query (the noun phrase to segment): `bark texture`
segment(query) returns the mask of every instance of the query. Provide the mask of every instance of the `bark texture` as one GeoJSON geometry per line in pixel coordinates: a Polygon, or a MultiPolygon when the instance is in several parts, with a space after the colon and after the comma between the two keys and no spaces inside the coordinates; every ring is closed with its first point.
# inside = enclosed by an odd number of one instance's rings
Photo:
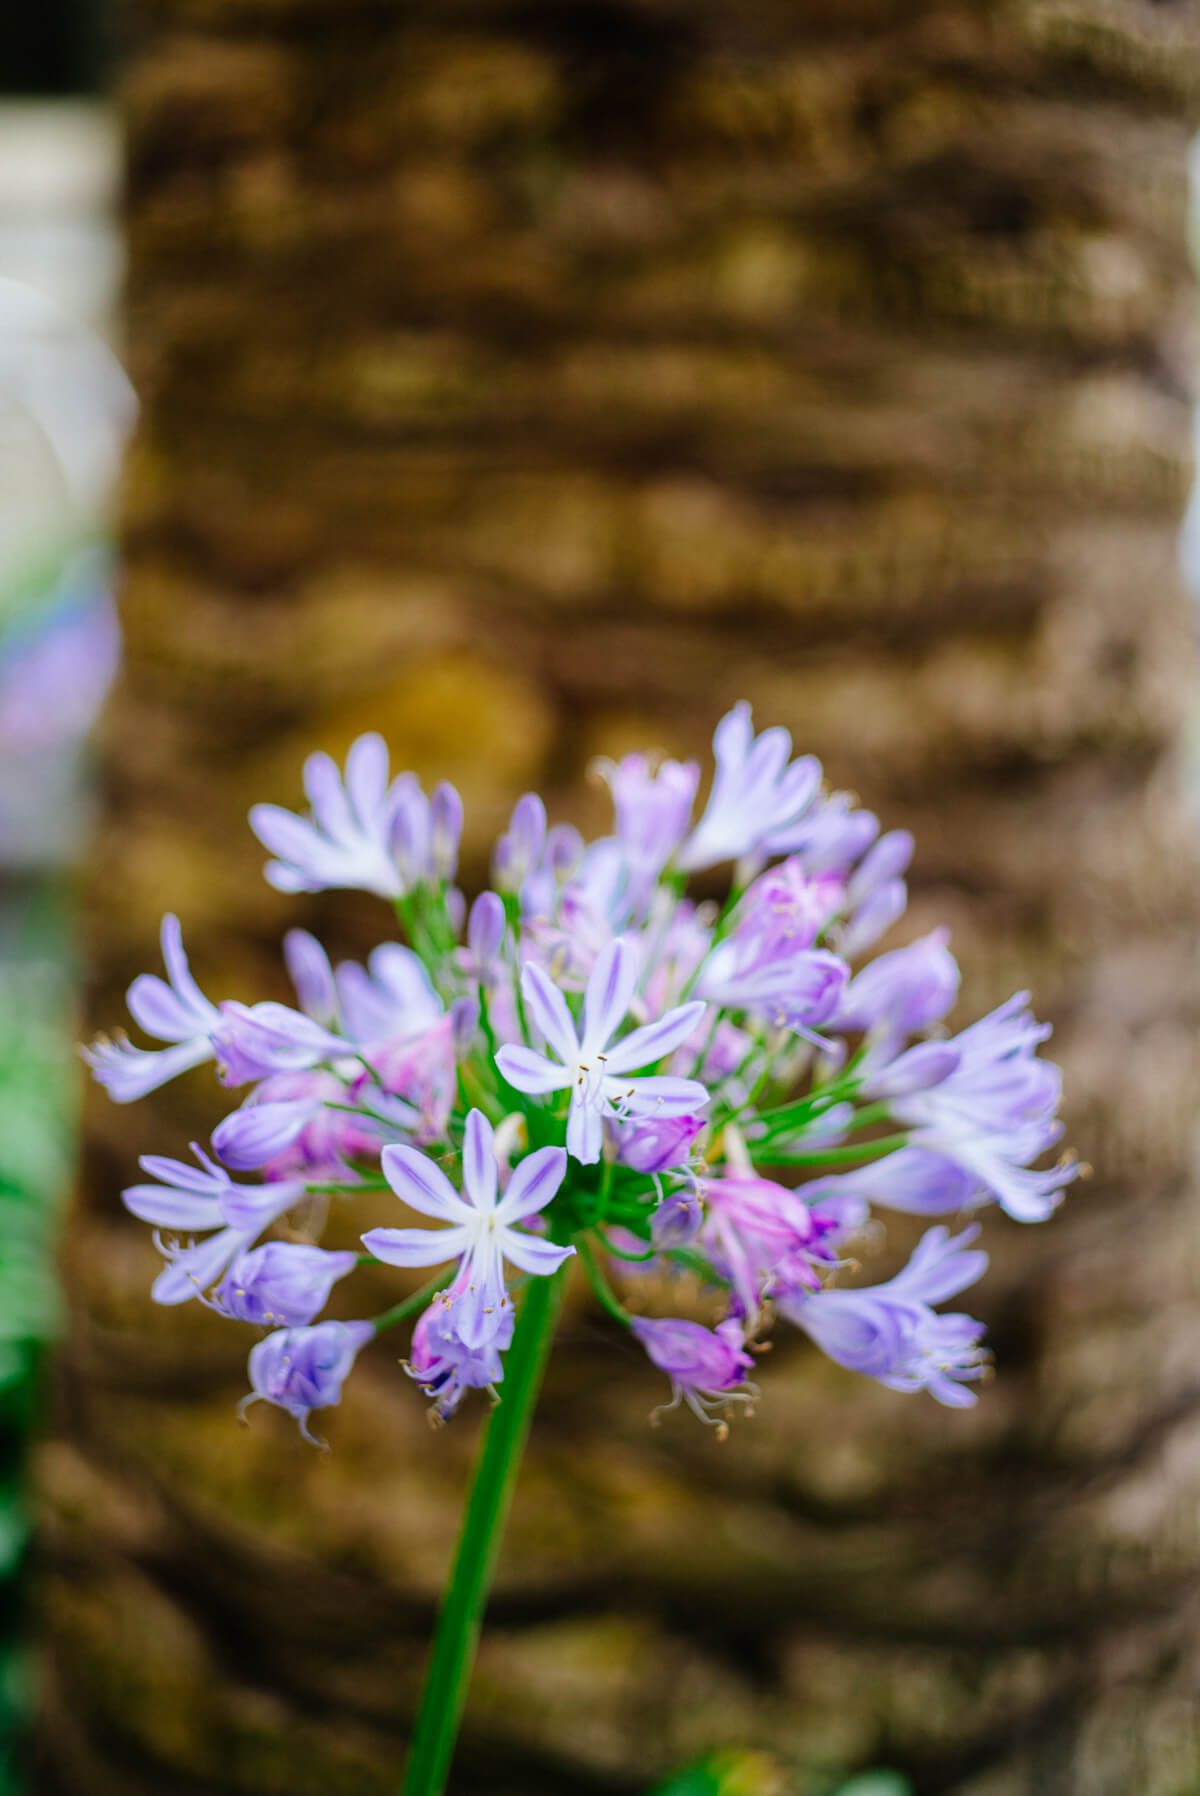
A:
{"type": "MultiPolygon", "coordinates": [[[[128,72],[130,340],[146,412],[128,489],[127,673],[106,732],[107,803],[89,909],[97,1020],[112,1021],[167,906],[180,910],[203,984],[217,995],[273,995],[281,927],[303,919],[349,950],[379,925],[368,903],[287,905],[260,882],[247,803],[296,795],[302,753],[380,726],[401,763],[461,784],[477,853],[522,785],[548,787],[562,814],[597,819],[588,758],[645,741],[700,752],[722,707],[742,694],[920,842],[911,932],[945,916],[967,968],[964,1015],[1029,984],[1058,1027],[1075,1141],[1097,1172],[1046,1229],[988,1221],[997,1384],[965,1419],[844,1376],[796,1343],[774,1353],[762,1413],[723,1448],[684,1421],[647,1431],[657,1381],[580,1302],[556,1356],[481,1661],[455,1793],[631,1792],[710,1743],[769,1747],[788,1792],[820,1791],[830,1770],[886,1760],[911,1772],[921,1796],[1182,1796],[1196,1788],[1200,1521],[1200,1252],[1189,1166],[1198,1085],[1194,823],[1181,798],[1181,730],[1194,694],[1191,631],[1174,546],[1188,481],[1192,295],[1186,258],[1185,157],[1200,84],[1197,8],[1132,0],[849,0],[829,5],[692,1],[144,0],[128,72]]],[[[117,1204],[138,1150],[173,1150],[214,1121],[219,1099],[200,1076],[129,1112],[91,1103],[89,1172],[67,1251],[74,1329],[61,1358],[59,1428],[42,1453],[47,1634],[42,1796],[379,1796],[393,1788],[474,1431],[469,1422],[430,1439],[414,1391],[382,1352],[358,1372],[322,1459],[273,1414],[234,1430],[243,1341],[203,1315],[150,1310],[151,1249],[117,1204]]]]}

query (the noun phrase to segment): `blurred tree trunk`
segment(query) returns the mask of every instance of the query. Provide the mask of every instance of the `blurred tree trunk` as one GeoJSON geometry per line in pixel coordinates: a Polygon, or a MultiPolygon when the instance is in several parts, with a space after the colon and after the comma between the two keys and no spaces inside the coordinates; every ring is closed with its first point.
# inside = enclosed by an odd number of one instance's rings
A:
{"type": "MultiPolygon", "coordinates": [[[[106,736],[107,806],[89,907],[97,1021],[113,1021],[167,906],[180,910],[203,984],[219,996],[277,991],[276,938],[299,914],[349,949],[379,923],[368,904],[287,905],[265,887],[243,813],[253,797],[295,798],[302,753],[381,726],[402,764],[460,780],[479,847],[526,783],[593,821],[588,757],[642,741],[699,753],[720,710],[741,694],[920,842],[912,933],[947,915],[969,973],[964,1013],[1028,983],[1058,1024],[1076,1141],[1097,1172],[1044,1230],[988,1221],[995,1270],[985,1294],[1001,1375],[970,1418],[853,1381],[796,1344],[777,1348],[762,1413],[722,1448],[684,1422],[647,1430],[657,1382],[580,1303],[556,1359],[487,1635],[456,1792],[630,1792],[711,1742],[773,1749],[791,1793],[832,1768],[886,1760],[910,1770],[924,1796],[1179,1796],[1195,1787],[1200,1521],[1200,1264],[1188,1167],[1197,1088],[1194,824],[1180,797],[1180,742],[1194,677],[1174,540],[1188,485],[1190,314],[1184,166],[1200,75],[1195,8],[1130,0],[847,0],[840,6],[629,0],[392,6],[377,0],[158,0],[140,7],[128,80],[131,347],[146,410],[128,494],[127,672],[106,736]]],[[[88,1186],[67,1247],[73,1326],[61,1359],[59,1428],[42,1453],[48,1631],[43,1796],[370,1796],[393,1789],[475,1424],[427,1437],[418,1398],[385,1354],[363,1366],[320,1459],[274,1414],[235,1431],[243,1341],[205,1316],[151,1312],[149,1245],[118,1209],[139,1149],[177,1149],[214,1122],[219,1098],[202,1076],[129,1113],[92,1102],[88,1186]]]]}

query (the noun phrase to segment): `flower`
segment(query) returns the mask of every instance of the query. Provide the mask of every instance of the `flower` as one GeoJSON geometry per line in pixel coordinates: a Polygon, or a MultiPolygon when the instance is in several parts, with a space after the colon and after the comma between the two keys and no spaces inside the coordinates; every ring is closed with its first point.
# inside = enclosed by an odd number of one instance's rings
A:
{"type": "Polygon", "coordinates": [[[980,1277],[988,1264],[988,1254],[969,1246],[979,1233],[976,1225],[951,1238],[943,1226],[927,1230],[904,1269],[887,1283],[858,1289],[829,1289],[810,1294],[783,1294],[778,1298],[780,1310],[839,1365],[874,1377],[890,1388],[903,1391],[927,1390],[940,1402],[952,1407],[970,1407],[977,1397],[967,1386],[984,1375],[988,1359],[979,1345],[984,1326],[967,1316],[935,1314],[932,1305],[956,1295],[980,1277]]]}
{"type": "Polygon", "coordinates": [[[901,1212],[917,1215],[949,1214],[976,1206],[984,1197],[979,1179],[958,1163],[924,1147],[904,1146],[878,1160],[843,1175],[823,1177],[804,1188],[806,1202],[851,1196],[901,1212]]]}
{"type": "Polygon", "coordinates": [[[687,1164],[693,1145],[704,1126],[704,1118],[694,1113],[665,1118],[636,1118],[615,1128],[618,1162],[637,1171],[652,1175],[687,1164]]]}
{"type": "Polygon", "coordinates": [[[347,754],[344,776],[329,755],[316,752],[306,760],[302,776],[312,815],[305,819],[275,804],[255,804],[249,814],[251,828],[275,859],[266,864],[265,877],[278,890],[291,893],[336,888],[364,889],[389,899],[404,895],[409,888],[396,861],[396,835],[412,837],[424,800],[412,779],[389,783],[389,755],[383,739],[374,732],[358,737],[347,754]]]}
{"type": "Polygon", "coordinates": [[[353,1052],[353,1047],[301,1012],[276,1002],[264,1002],[249,1006],[230,1001],[222,1004],[219,1022],[211,1038],[225,1085],[235,1086],[283,1072],[307,1071],[353,1052]]]}
{"type": "Polygon", "coordinates": [[[798,862],[791,861],[760,876],[744,895],[733,933],[713,949],[704,964],[695,988],[706,998],[729,1009],[761,1011],[774,1026],[807,1029],[823,1023],[836,1009],[849,979],[849,969],[840,957],[812,945],[841,898],[840,887],[806,877],[798,862]]]}
{"type": "Polygon", "coordinates": [[[810,1211],[800,1195],[756,1174],[751,1171],[701,1181],[706,1215],[701,1237],[715,1265],[729,1283],[738,1315],[757,1321],[761,1300],[771,1291],[775,1270],[786,1260],[809,1247],[815,1233],[810,1211]]]}
{"type": "Polygon", "coordinates": [[[757,1388],[745,1383],[745,1374],[754,1364],[744,1347],[740,1323],[729,1318],[713,1330],[688,1320],[634,1318],[630,1327],[654,1364],[671,1378],[672,1398],[666,1409],[676,1408],[683,1401],[701,1421],[716,1426],[722,1437],[727,1431],[726,1417],[735,1403],[750,1405],[757,1399],[757,1388]]]}
{"type": "Polygon", "coordinates": [[[1078,1175],[1078,1164],[1070,1158],[1047,1170],[1032,1170],[1029,1164],[1059,1140],[1063,1129],[1055,1116],[1061,1093],[1061,1073],[1054,1064],[1036,1058],[1037,1045],[1051,1033],[1048,1025],[1038,1024],[1028,1007],[1028,993],[1019,993],[945,1044],[957,1054],[957,1065],[939,1083],[892,1101],[895,1118],[913,1128],[912,1142],[944,1156],[970,1173],[1013,1219],[1025,1222],[1044,1220],[1060,1203],[1066,1186],[1078,1175]]]}
{"type": "Polygon", "coordinates": [[[530,1275],[552,1274],[576,1249],[553,1244],[513,1226],[544,1209],[558,1191],[566,1171],[566,1155],[561,1148],[547,1147],[528,1155],[515,1166],[503,1196],[497,1201],[498,1173],[492,1124],[475,1108],[466,1118],[463,1158],[463,1193],[458,1194],[438,1166],[423,1153],[405,1145],[391,1145],[382,1152],[382,1169],[393,1190],[412,1209],[450,1224],[444,1230],[375,1228],[362,1237],[366,1250],[384,1263],[405,1267],[431,1266],[458,1259],[461,1263],[454,1317],[455,1332],[466,1347],[474,1349],[495,1338],[510,1307],[502,1270],[505,1260],[530,1275]]]}
{"type": "Polygon", "coordinates": [[[259,1325],[295,1327],[311,1323],[327,1303],[334,1283],[354,1270],[358,1257],[352,1252],[333,1252],[310,1245],[273,1241],[237,1254],[214,1293],[214,1306],[231,1317],[259,1325]]]}
{"type": "Polygon", "coordinates": [[[917,942],[879,956],[852,979],[830,1024],[841,1032],[876,1031],[893,1044],[941,1020],[954,1005],[960,982],[959,968],[947,947],[948,931],[939,928],[917,942]]]}
{"type": "Polygon", "coordinates": [[[620,762],[600,760],[593,764],[609,786],[615,807],[617,837],[625,864],[628,903],[636,912],[644,911],[660,875],[671,860],[687,831],[701,772],[697,763],[666,760],[655,767],[649,756],[637,753],[624,756],[620,762]]]}
{"type": "Polygon", "coordinates": [[[370,1333],[400,1326],[411,1305],[396,1304],[373,1322],[318,1322],[333,1290],[365,1256],[315,1244],[328,1212],[362,1190],[390,1186],[425,1226],[368,1229],[361,1240],[380,1264],[447,1267],[401,1362],[444,1420],[472,1389],[498,1389],[515,1326],[508,1274],[552,1275],[580,1245],[598,1298],[672,1378],[673,1399],[710,1421],[749,1399],[747,1334],[790,1319],[840,1362],[901,1391],[930,1390],[943,1404],[969,1404],[986,1361],[979,1322],[938,1310],[986,1266],[974,1236],[933,1226],[896,1278],[856,1290],[834,1285],[853,1237],[878,1238],[880,1210],[937,1218],[996,1202],[1022,1221],[1048,1217],[1078,1168],[1036,1164],[1059,1137],[1060,1073],[1037,1056],[1046,1034],[1021,994],[952,1038],[942,1025],[957,997],[960,976],[943,930],[860,964],[905,909],[913,841],[841,793],[821,794],[818,762],[794,758],[786,730],[754,732],[749,706],[739,703],[716,726],[712,790],[696,825],[697,766],[636,753],[602,765],[616,812],[613,833],[590,843],[525,793],[493,852],[494,889],[469,902],[455,882],[464,810],[455,788],[391,774],[381,738],[361,736],[340,769],[323,754],[305,764],[310,817],[258,805],[251,820],[274,857],[267,876],[287,892],[356,885],[392,901],[402,937],[335,966],[315,936],[292,929],[283,944],[297,1004],[210,1002],[191,977],[174,916],[162,924],[166,979],[144,975],[129,988],[130,1013],[162,1048],[99,1040],[88,1054],[97,1078],[122,1102],[211,1059],[223,1084],[246,1087],[196,1166],[149,1156],[125,1204],[152,1225],[166,1264],[153,1288],[159,1303],[199,1299],[229,1317],[278,1328],[251,1356],[252,1394],[283,1405],[307,1428],[312,1408],[337,1401],[349,1366],[370,1333]],[[721,1324],[629,1316],[612,1281],[652,1298],[683,1268],[722,1297],[721,1324]],[[727,903],[686,893],[687,873],[735,861],[727,903]],[[273,1223],[302,1202],[307,1242],[269,1239],[273,1223]]]}
{"type": "Polygon", "coordinates": [[[441,782],[434,788],[430,801],[430,857],[432,874],[437,880],[445,882],[453,879],[457,870],[458,856],[464,821],[464,809],[462,799],[456,788],[448,782],[441,782]]]}
{"type": "Polygon", "coordinates": [[[650,1222],[651,1241],[660,1252],[687,1245],[695,1239],[703,1223],[704,1212],[700,1192],[692,1187],[686,1187],[665,1197],[654,1212],[650,1222]]]}
{"type": "Polygon", "coordinates": [[[844,875],[867,853],[879,832],[879,822],[873,813],[855,808],[852,799],[845,793],[836,793],[802,811],[797,819],[774,830],[764,844],[770,853],[797,856],[809,874],[834,872],[844,875]]]}
{"type": "Polygon", "coordinates": [[[188,1069],[213,1058],[212,1034],[221,1019],[217,1007],[203,995],[190,972],[177,917],[167,913],[161,924],[161,949],[168,976],[166,982],[156,975],[140,974],[128,988],[127,1001],[134,1019],[147,1034],[174,1045],[162,1050],[140,1049],[125,1039],[113,1040],[101,1037],[83,1053],[96,1078],[116,1103],[136,1101],[188,1069]]]}
{"type": "Polygon", "coordinates": [[[749,705],[742,701],[718,723],[713,740],[716,771],[709,800],[700,821],[679,855],[679,866],[690,871],[746,856],[762,848],[769,838],[797,820],[806,809],[820,787],[820,764],[810,756],[791,763],[791,740],[787,730],[770,728],[755,739],[749,705]]]}
{"type": "Polygon", "coordinates": [[[366,969],[355,962],[341,962],[334,975],[343,1035],[351,1042],[364,1049],[418,1036],[438,1024],[445,1006],[434,990],[427,968],[411,948],[388,941],[376,947],[368,957],[366,969]]]}
{"type": "MultiPolygon", "coordinates": [[[[376,1158],[384,1141],[416,1123],[416,1111],[388,1099],[400,1112],[392,1122],[384,1122],[371,1110],[353,1107],[354,1093],[339,1075],[328,1068],[272,1075],[254,1086],[242,1106],[223,1121],[213,1133],[213,1144],[224,1164],[236,1169],[258,1168],[266,1178],[285,1178],[303,1171],[310,1179],[316,1171],[324,1178],[357,1183],[353,1162],[376,1158]],[[258,1119],[258,1111],[266,1112],[265,1120],[258,1119]]],[[[382,1111],[379,1094],[373,1094],[382,1111]]]]}
{"type": "Polygon", "coordinates": [[[708,1104],[708,1092],[695,1080],[663,1075],[628,1079],[627,1075],[672,1053],[694,1029],[706,1006],[701,1002],[688,1003],[635,1030],[617,1044],[609,1045],[629,1010],[637,979],[638,962],[630,943],[618,939],[599,956],[588,980],[584,1001],[582,1034],[577,1030],[562,993],[536,963],[526,963],[520,985],[531,1016],[558,1058],[558,1063],[529,1048],[511,1044],[501,1047],[495,1061],[506,1080],[517,1090],[531,1095],[572,1088],[566,1142],[568,1152],[581,1163],[593,1163],[601,1157],[604,1117],[666,1117],[686,1114],[708,1104]]]}
{"type": "Polygon", "coordinates": [[[446,1421],[457,1409],[468,1388],[493,1390],[503,1379],[502,1351],[510,1345],[515,1320],[510,1306],[503,1311],[495,1337],[477,1347],[467,1347],[456,1330],[455,1317],[462,1290],[457,1282],[445,1291],[438,1293],[415,1325],[410,1356],[404,1367],[426,1395],[435,1399],[432,1416],[446,1421]]]}
{"type": "Polygon", "coordinates": [[[329,1321],[312,1326],[289,1328],[270,1334],[250,1351],[248,1368],[253,1393],[242,1401],[242,1411],[255,1401],[265,1400],[283,1409],[298,1421],[302,1436],[314,1445],[324,1446],[309,1430],[309,1417],[314,1410],[339,1404],[343,1385],[360,1350],[375,1336],[374,1324],[362,1320],[349,1322],[329,1321]]]}
{"type": "Polygon", "coordinates": [[[292,1146],[307,1126],[323,1112],[325,1105],[318,1089],[313,1088],[304,1096],[249,1103],[224,1119],[213,1132],[212,1145],[225,1165],[235,1170],[249,1170],[258,1168],[277,1158],[292,1146]]]}
{"type": "Polygon", "coordinates": [[[173,1240],[156,1233],[156,1241],[169,1263],[153,1284],[151,1296],[159,1304],[174,1305],[202,1294],[222,1276],[236,1256],[255,1242],[263,1230],[303,1198],[305,1185],[297,1180],[280,1180],[252,1186],[239,1185],[196,1145],[192,1145],[200,1167],[160,1156],[143,1156],[138,1164],[159,1184],[137,1184],[122,1192],[123,1202],[133,1215],[171,1233],[173,1240]],[[177,1237],[193,1235],[198,1231],[211,1231],[204,1240],[189,1246],[178,1245],[177,1237]]]}

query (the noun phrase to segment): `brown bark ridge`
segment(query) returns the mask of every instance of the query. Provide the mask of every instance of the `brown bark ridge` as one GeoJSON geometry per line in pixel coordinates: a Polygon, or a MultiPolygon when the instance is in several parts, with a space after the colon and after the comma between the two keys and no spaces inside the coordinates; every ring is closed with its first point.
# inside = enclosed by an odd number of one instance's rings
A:
{"type": "MultiPolygon", "coordinates": [[[[846,0],[841,6],[665,0],[448,0],[438,7],[338,0],[143,0],[128,74],[130,339],[146,412],[128,486],[125,679],[106,730],[106,809],[88,912],[97,1021],[113,1021],[167,906],[180,910],[203,984],[217,995],[277,992],[276,938],[303,918],[347,950],[382,925],[365,901],[287,905],[262,884],[246,804],[296,796],[302,753],[381,726],[401,763],[460,781],[476,857],[522,785],[547,788],[561,814],[597,818],[588,757],[641,742],[699,752],[724,705],[742,694],[920,842],[911,931],[947,917],[968,972],[964,1014],[1028,984],[1057,1023],[1075,1142],[1097,1171],[1048,1228],[987,1223],[998,1380],[966,1418],[843,1376],[797,1343],[776,1350],[761,1414],[723,1447],[681,1419],[647,1430],[657,1382],[581,1301],[567,1319],[510,1536],[453,1789],[461,1796],[633,1791],[714,1742],[770,1748],[790,1790],[819,1792],[832,1769],[888,1760],[911,1771],[921,1796],[1179,1796],[1196,1788],[1200,1520],[1199,1257],[1190,1174],[1197,1063],[1195,825],[1181,798],[1181,743],[1195,675],[1174,539],[1188,484],[1192,295],[1185,246],[1185,159],[1200,80],[1197,8],[1135,0],[846,0]]],[[[429,1438],[415,1393],[385,1352],[367,1359],[319,1457],[274,1413],[234,1425],[244,1340],[204,1315],[151,1311],[151,1248],[117,1203],[140,1149],[174,1150],[213,1124],[219,1098],[200,1075],[129,1113],[92,1101],[87,1179],[66,1254],[72,1309],[56,1431],[42,1449],[46,1634],[42,1796],[374,1796],[393,1789],[475,1428],[470,1420],[429,1438]]]]}

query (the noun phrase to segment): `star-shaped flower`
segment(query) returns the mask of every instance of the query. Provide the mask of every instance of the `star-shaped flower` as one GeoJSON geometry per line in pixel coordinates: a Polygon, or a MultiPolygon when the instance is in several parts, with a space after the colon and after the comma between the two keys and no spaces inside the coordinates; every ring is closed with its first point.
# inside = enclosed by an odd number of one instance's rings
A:
{"type": "Polygon", "coordinates": [[[555,1197],[566,1171],[567,1156],[561,1148],[547,1147],[528,1155],[515,1166],[503,1195],[498,1198],[498,1169],[492,1124],[475,1108],[466,1119],[463,1159],[463,1191],[461,1196],[431,1158],[406,1144],[384,1147],[381,1167],[393,1190],[411,1209],[450,1224],[442,1230],[374,1228],[362,1237],[364,1247],[380,1261],[401,1267],[424,1267],[461,1260],[461,1269],[455,1280],[454,1328],[466,1348],[480,1348],[498,1333],[511,1304],[504,1284],[504,1261],[531,1275],[552,1274],[575,1250],[519,1230],[514,1225],[541,1211],[555,1197]]]}
{"type": "Polygon", "coordinates": [[[612,1038],[628,1013],[638,976],[638,958],[630,942],[618,938],[599,954],[589,977],[584,998],[582,1033],[578,1030],[562,993],[540,966],[527,962],[520,982],[527,1009],[557,1060],[518,1044],[507,1044],[498,1051],[496,1063],[508,1083],[526,1094],[542,1094],[571,1087],[567,1151],[582,1163],[595,1163],[601,1156],[604,1118],[681,1116],[701,1109],[708,1101],[707,1089],[696,1080],[670,1076],[647,1076],[630,1079],[628,1075],[671,1054],[693,1033],[707,1006],[696,1000],[671,1010],[612,1044],[612,1038]]]}

